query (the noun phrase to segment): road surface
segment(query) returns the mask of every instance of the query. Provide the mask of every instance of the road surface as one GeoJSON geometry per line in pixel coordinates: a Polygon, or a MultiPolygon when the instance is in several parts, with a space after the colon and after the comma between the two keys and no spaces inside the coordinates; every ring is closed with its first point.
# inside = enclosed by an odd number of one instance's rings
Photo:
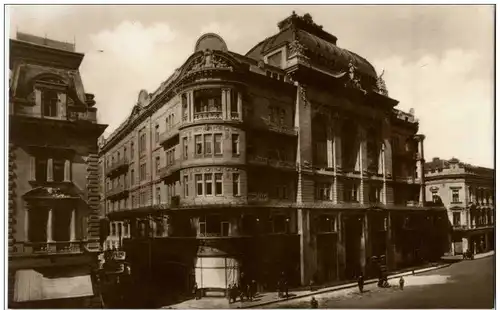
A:
{"type": "MultiPolygon", "coordinates": [[[[412,276],[405,277],[405,287],[401,291],[399,287],[399,279],[390,280],[391,288],[379,288],[374,284],[365,287],[366,292],[360,294],[357,288],[327,293],[315,296],[319,303],[319,308],[397,308],[401,309],[416,308],[461,308],[490,309],[494,308],[494,256],[468,261],[462,261],[451,266],[412,276]]],[[[286,301],[269,305],[264,308],[309,308],[311,297],[286,301]]]]}

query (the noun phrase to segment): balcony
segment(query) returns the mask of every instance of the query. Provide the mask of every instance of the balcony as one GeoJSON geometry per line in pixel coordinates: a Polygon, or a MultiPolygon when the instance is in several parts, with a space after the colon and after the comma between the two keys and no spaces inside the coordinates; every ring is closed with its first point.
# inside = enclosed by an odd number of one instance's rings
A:
{"type": "Polygon", "coordinates": [[[268,166],[279,169],[294,170],[296,169],[296,163],[293,161],[270,159],[266,157],[260,156],[248,156],[248,163],[253,165],[268,166]]]}
{"type": "Polygon", "coordinates": [[[115,175],[119,175],[119,174],[127,171],[128,170],[129,162],[128,158],[124,157],[112,163],[106,170],[106,175],[109,177],[115,175]]]}
{"type": "Polygon", "coordinates": [[[29,243],[25,243],[24,248],[24,253],[27,254],[31,253],[32,254],[75,254],[84,252],[84,248],[85,242],[83,241],[60,241],[56,242],[43,242],[29,243]]]}
{"type": "Polygon", "coordinates": [[[178,160],[173,163],[169,165],[161,167],[158,171],[157,174],[161,179],[167,178],[168,177],[180,169],[180,160],[178,160]]]}
{"type": "Polygon", "coordinates": [[[396,176],[395,178],[394,176],[394,181],[403,183],[412,184],[416,184],[418,183],[416,178],[415,177],[407,176],[406,177],[400,176],[396,176]]]}
{"type": "Polygon", "coordinates": [[[213,111],[211,112],[195,112],[194,115],[194,121],[207,120],[217,119],[218,120],[222,120],[222,115],[223,117],[222,111],[213,111]]]}
{"type": "Polygon", "coordinates": [[[265,119],[264,122],[264,127],[265,129],[278,134],[282,134],[292,136],[297,136],[298,132],[298,128],[296,127],[292,127],[275,123],[265,119]]]}
{"type": "Polygon", "coordinates": [[[163,145],[171,139],[179,135],[179,131],[178,127],[179,123],[176,124],[172,126],[174,127],[168,129],[159,136],[159,144],[163,145]]]}
{"type": "Polygon", "coordinates": [[[106,196],[107,198],[112,199],[121,197],[127,194],[128,192],[128,187],[127,187],[122,184],[119,184],[108,191],[107,190],[106,196]]]}
{"type": "Polygon", "coordinates": [[[268,193],[258,192],[247,193],[247,198],[248,202],[267,202],[269,201],[269,197],[268,193]]]}
{"type": "Polygon", "coordinates": [[[240,118],[240,113],[238,112],[231,112],[231,120],[239,120],[240,118]]]}

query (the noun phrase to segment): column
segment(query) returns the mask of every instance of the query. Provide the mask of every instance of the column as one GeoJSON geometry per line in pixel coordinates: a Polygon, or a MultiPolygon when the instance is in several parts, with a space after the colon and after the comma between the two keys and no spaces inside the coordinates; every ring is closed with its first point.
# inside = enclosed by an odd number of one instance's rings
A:
{"type": "Polygon", "coordinates": [[[316,243],[315,236],[311,233],[310,220],[310,210],[304,209],[298,209],[297,212],[298,228],[300,239],[300,277],[302,285],[308,285],[317,267],[316,247],[316,243]]]}
{"type": "Polygon", "coordinates": [[[386,236],[386,261],[388,270],[393,270],[395,267],[394,263],[395,253],[395,247],[394,242],[392,236],[392,217],[390,211],[388,211],[385,219],[386,236]]]}
{"type": "Polygon", "coordinates": [[[194,93],[191,89],[191,91],[187,92],[188,110],[188,122],[192,122],[193,121],[194,113],[194,93]]]}
{"type": "Polygon", "coordinates": [[[333,128],[329,127],[327,129],[327,162],[328,168],[333,168],[334,166],[334,160],[333,155],[334,157],[333,142],[333,128]]]}
{"type": "Polygon", "coordinates": [[[418,163],[417,165],[419,169],[418,170],[418,175],[420,183],[419,205],[422,206],[424,205],[426,201],[425,182],[425,164],[424,149],[424,145],[425,135],[420,134],[415,136],[415,138],[418,142],[418,163]]]}
{"type": "Polygon", "coordinates": [[[362,216],[361,215],[360,219],[362,223],[362,232],[360,242],[360,255],[359,260],[360,258],[360,263],[361,271],[366,278],[366,259],[367,253],[366,249],[367,233],[367,219],[366,214],[362,216]]]}
{"type": "Polygon", "coordinates": [[[64,181],[67,182],[71,181],[70,176],[70,171],[71,167],[70,162],[69,160],[65,160],[64,169],[64,181]]]}
{"type": "Polygon", "coordinates": [[[237,103],[238,119],[241,120],[243,119],[242,102],[242,92],[240,91],[238,91],[237,96],[237,103]]]}
{"type": "Polygon", "coordinates": [[[29,209],[27,205],[26,204],[25,208],[24,229],[25,241],[28,242],[30,241],[29,236],[29,209]]]}
{"type": "Polygon", "coordinates": [[[340,127],[341,127],[340,119],[338,117],[334,117],[333,131],[333,164],[336,172],[342,168],[342,162],[341,135],[340,127]]]}
{"type": "Polygon", "coordinates": [[[47,233],[47,241],[48,243],[53,242],[53,208],[51,207],[49,207],[48,214],[47,223],[47,227],[46,229],[47,233]]]}
{"type": "Polygon", "coordinates": [[[48,182],[52,182],[53,180],[53,159],[51,158],[49,158],[47,162],[47,180],[48,182]]]}
{"type": "Polygon", "coordinates": [[[73,208],[71,212],[70,232],[70,241],[75,241],[76,239],[76,208],[73,208]]]}
{"type": "Polygon", "coordinates": [[[225,99],[227,99],[226,95],[227,89],[222,89],[221,92],[221,96],[222,114],[222,118],[226,120],[227,119],[231,119],[231,115],[229,114],[228,116],[227,100],[225,99]]]}
{"type": "Polygon", "coordinates": [[[337,252],[337,279],[339,280],[344,278],[345,274],[344,273],[340,274],[345,270],[345,250],[344,237],[343,228],[344,226],[342,222],[342,212],[338,212],[336,220],[337,220],[337,246],[336,244],[337,252]]]}
{"type": "Polygon", "coordinates": [[[368,197],[369,194],[368,183],[364,181],[364,177],[367,170],[367,148],[366,133],[366,129],[362,125],[358,125],[359,135],[358,134],[359,144],[359,151],[358,158],[359,164],[358,164],[360,175],[359,199],[359,203],[362,204],[368,203],[369,200],[368,197]]]}
{"type": "Polygon", "coordinates": [[[30,156],[30,180],[32,181],[36,180],[36,158],[34,156],[30,156]]]}

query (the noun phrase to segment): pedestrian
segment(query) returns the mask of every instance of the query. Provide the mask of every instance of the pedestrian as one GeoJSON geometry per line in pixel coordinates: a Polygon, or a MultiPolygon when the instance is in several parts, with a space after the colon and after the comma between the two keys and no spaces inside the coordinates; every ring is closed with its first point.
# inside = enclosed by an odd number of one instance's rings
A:
{"type": "Polygon", "coordinates": [[[399,281],[400,289],[403,290],[404,288],[405,281],[403,277],[401,276],[399,281]]]}
{"type": "Polygon", "coordinates": [[[358,284],[359,292],[362,293],[363,293],[364,281],[363,275],[360,275],[358,278],[358,284]]]}
{"type": "Polygon", "coordinates": [[[315,298],[314,295],[311,299],[310,303],[311,309],[315,309],[318,308],[318,302],[315,298]]]}

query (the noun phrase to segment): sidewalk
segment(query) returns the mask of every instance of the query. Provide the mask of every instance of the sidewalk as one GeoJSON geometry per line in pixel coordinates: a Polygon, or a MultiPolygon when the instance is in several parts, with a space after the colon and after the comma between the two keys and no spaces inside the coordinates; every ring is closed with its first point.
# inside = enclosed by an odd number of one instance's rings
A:
{"type": "MultiPolygon", "coordinates": [[[[191,299],[178,304],[162,307],[169,309],[224,309],[247,308],[256,308],[283,301],[286,299],[276,297],[278,292],[268,292],[264,293],[259,293],[253,301],[236,302],[229,305],[228,299],[226,298],[205,297],[199,300],[191,299]]],[[[342,290],[350,288],[357,287],[357,282],[352,282],[341,285],[338,285],[315,290],[294,291],[290,290],[290,297],[286,300],[289,300],[306,297],[334,291],[342,290]]],[[[388,276],[388,279],[398,278],[404,276],[421,273],[449,266],[450,264],[445,263],[436,266],[402,272],[388,276]]],[[[365,285],[377,283],[378,279],[365,280],[365,285]]],[[[476,258],[480,258],[477,255],[476,258]]]]}
{"type": "MultiPolygon", "coordinates": [[[[443,256],[441,259],[444,261],[459,261],[463,260],[463,255],[454,255],[452,256],[443,256]]],[[[490,251],[488,252],[477,254],[474,255],[474,259],[480,259],[486,257],[492,256],[496,253],[494,251],[490,251]]]]}

